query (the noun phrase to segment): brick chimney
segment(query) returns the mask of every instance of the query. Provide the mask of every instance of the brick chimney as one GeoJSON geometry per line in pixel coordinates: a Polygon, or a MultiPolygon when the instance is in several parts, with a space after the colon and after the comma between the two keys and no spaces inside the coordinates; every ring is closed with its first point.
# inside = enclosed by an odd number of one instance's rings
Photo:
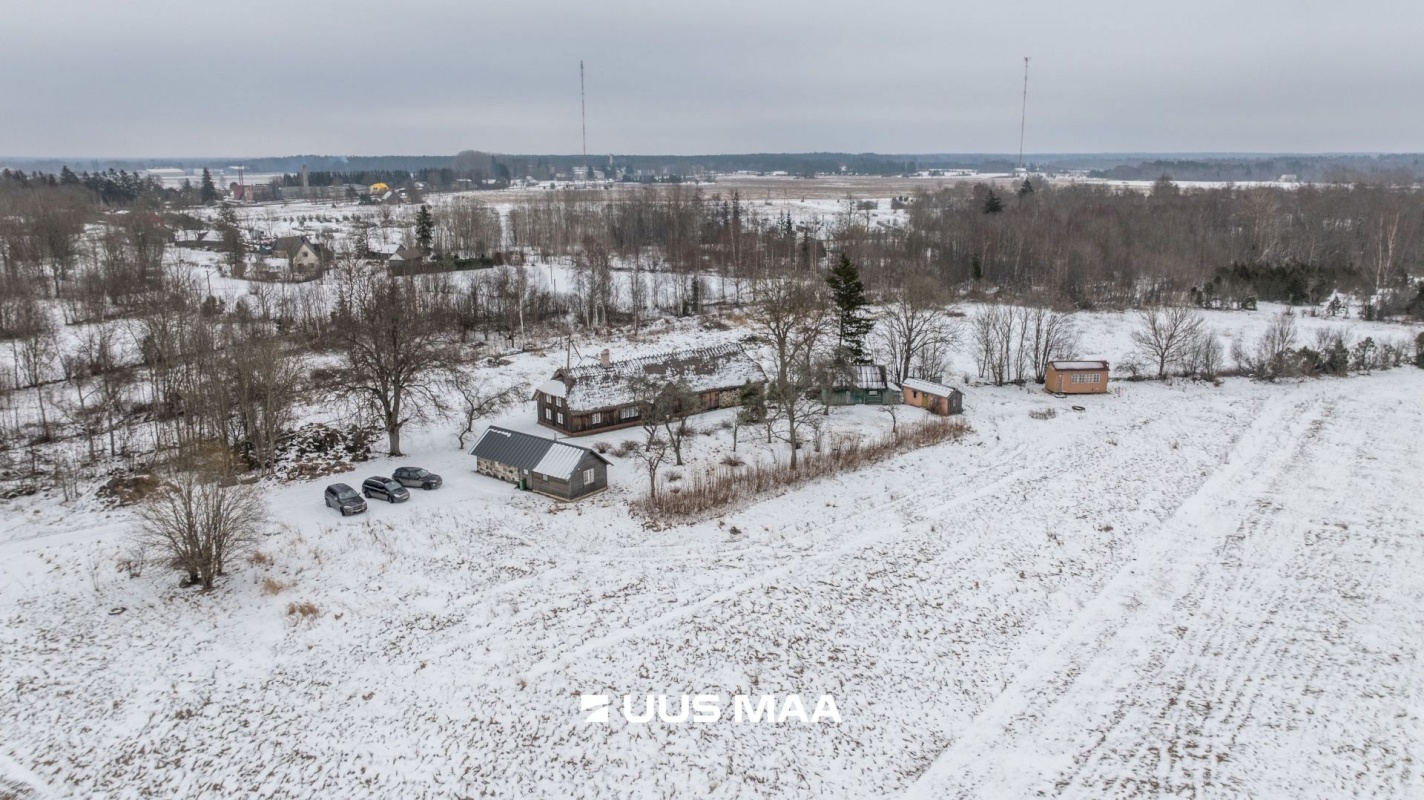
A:
{"type": "Polygon", "coordinates": [[[610,351],[605,348],[601,352],[599,357],[600,365],[606,368],[611,367],[611,360],[610,351]]]}

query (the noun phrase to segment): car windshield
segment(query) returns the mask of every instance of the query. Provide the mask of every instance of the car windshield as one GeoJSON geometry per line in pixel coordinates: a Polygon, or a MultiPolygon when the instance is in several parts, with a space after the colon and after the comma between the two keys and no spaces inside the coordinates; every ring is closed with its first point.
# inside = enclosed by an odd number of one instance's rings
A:
{"type": "Polygon", "coordinates": [[[424,478],[430,476],[428,470],[421,468],[411,468],[406,470],[408,477],[419,478],[424,478]]]}
{"type": "Polygon", "coordinates": [[[336,490],[336,497],[340,500],[348,500],[357,499],[357,495],[356,492],[348,487],[343,487],[336,490]]]}
{"type": "Polygon", "coordinates": [[[384,484],[387,489],[391,491],[395,491],[399,490],[403,488],[398,482],[392,481],[388,481],[384,483],[384,484]]]}

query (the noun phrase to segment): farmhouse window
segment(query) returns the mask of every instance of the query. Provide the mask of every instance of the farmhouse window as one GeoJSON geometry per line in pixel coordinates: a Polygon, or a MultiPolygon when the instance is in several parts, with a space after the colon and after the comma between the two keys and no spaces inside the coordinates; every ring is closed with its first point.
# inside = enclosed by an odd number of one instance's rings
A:
{"type": "Polygon", "coordinates": [[[593,413],[590,417],[590,425],[601,425],[601,413],[593,413]]]}
{"type": "Polygon", "coordinates": [[[594,483],[595,477],[595,470],[591,468],[583,471],[583,483],[586,485],[590,485],[594,483]]]}
{"type": "Polygon", "coordinates": [[[544,408],[545,417],[546,421],[552,419],[552,410],[548,408],[544,408]]]}
{"type": "Polygon", "coordinates": [[[620,409],[619,414],[620,419],[629,419],[636,418],[639,412],[636,406],[629,406],[620,409]]]}
{"type": "Polygon", "coordinates": [[[561,412],[557,414],[557,421],[560,425],[564,423],[564,414],[561,412]]]}

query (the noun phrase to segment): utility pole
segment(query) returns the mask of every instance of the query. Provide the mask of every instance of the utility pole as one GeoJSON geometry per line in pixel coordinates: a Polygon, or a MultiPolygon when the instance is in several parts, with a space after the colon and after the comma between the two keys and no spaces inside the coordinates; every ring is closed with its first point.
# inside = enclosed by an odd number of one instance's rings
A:
{"type": "Polygon", "coordinates": [[[584,180],[587,181],[588,177],[588,167],[586,133],[586,100],[584,70],[584,63],[581,59],[580,64],[581,119],[582,149],[584,180]]]}
{"type": "Polygon", "coordinates": [[[1025,68],[1022,106],[1021,115],[1021,131],[1018,166],[1021,170],[1024,166],[1024,137],[1026,121],[1026,107],[1028,83],[1029,57],[1024,57],[1024,64],[1025,68]]]}

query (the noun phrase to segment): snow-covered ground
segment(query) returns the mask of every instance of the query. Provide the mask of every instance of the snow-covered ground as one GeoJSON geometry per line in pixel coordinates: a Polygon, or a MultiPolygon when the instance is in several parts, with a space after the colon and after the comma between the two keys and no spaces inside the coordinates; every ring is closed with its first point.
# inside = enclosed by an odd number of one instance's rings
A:
{"type": "MultiPolygon", "coordinates": [[[[376,459],[345,480],[416,462],[444,474],[445,487],[344,520],[321,504],[322,480],[265,487],[275,522],[260,551],[207,595],[176,588],[176,574],[153,564],[136,578],[118,566],[129,553],[129,512],[29,497],[0,507],[0,795],[99,798],[225,796],[261,798],[520,797],[916,798],[1121,797],[1424,797],[1424,664],[1424,370],[1405,368],[1368,376],[1283,382],[1117,383],[1109,396],[1064,400],[1021,388],[966,387],[970,437],[796,490],[696,525],[653,526],[629,513],[645,482],[637,462],[614,459],[609,492],[565,505],[477,475],[445,422],[410,432],[405,460],[376,459]],[[842,722],[634,724],[585,724],[580,694],[833,694],[842,722]],[[317,607],[316,616],[289,615],[289,603],[317,607]]],[[[1082,356],[1122,359],[1132,315],[1082,314],[1082,356]]],[[[715,463],[732,446],[721,413],[699,417],[688,470],[715,463]]],[[[585,358],[608,345],[616,355],[739,334],[683,327],[653,341],[582,342],[585,358]]],[[[1267,323],[1268,311],[1206,315],[1225,336],[1252,338],[1267,323]]],[[[889,427],[889,415],[855,407],[832,412],[832,426],[865,432],[889,427]]],[[[544,377],[566,358],[564,352],[516,356],[509,377],[544,377]]],[[[1405,327],[1302,318],[1302,328],[1336,325],[1403,338],[1405,327]]],[[[738,452],[751,460],[777,451],[744,428],[738,452]]],[[[536,431],[528,404],[495,421],[536,431]]],[[[636,428],[582,441],[636,438],[636,428]]],[[[972,370],[961,352],[954,374],[972,370]]]]}

